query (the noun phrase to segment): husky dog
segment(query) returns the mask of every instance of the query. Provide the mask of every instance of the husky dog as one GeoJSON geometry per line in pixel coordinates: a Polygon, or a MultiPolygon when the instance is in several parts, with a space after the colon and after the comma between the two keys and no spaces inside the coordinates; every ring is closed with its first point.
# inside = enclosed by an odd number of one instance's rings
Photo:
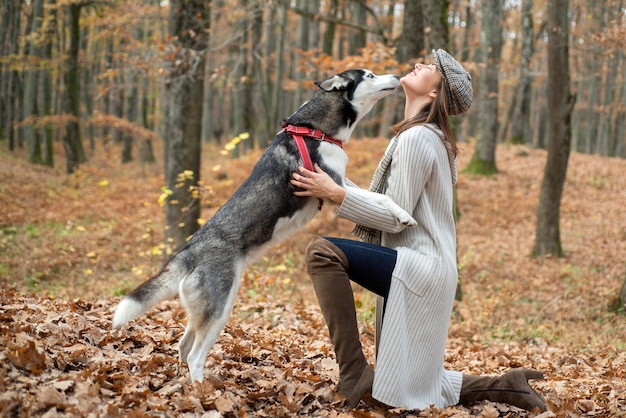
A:
{"type": "MultiPolygon", "coordinates": [[[[157,274],[130,292],[117,306],[112,325],[117,328],[145,312],[162,300],[179,294],[188,316],[188,324],[179,346],[180,362],[187,363],[193,380],[202,381],[204,365],[208,353],[230,316],[238,290],[245,265],[259,256],[269,246],[280,242],[309,222],[319,209],[316,198],[294,196],[295,187],[288,181],[301,163],[299,148],[289,132],[281,130],[256,164],[251,174],[233,195],[216,213],[157,274]]],[[[321,132],[335,139],[334,143],[305,136],[304,142],[312,163],[317,164],[339,184],[344,185],[347,157],[340,144],[348,142],[357,122],[369,112],[377,100],[392,93],[400,83],[396,75],[377,76],[368,70],[352,69],[315,83],[320,89],[282,124],[307,128],[321,132]]],[[[405,211],[384,195],[369,192],[393,212],[404,225],[416,225],[415,220],[405,211]]]]}

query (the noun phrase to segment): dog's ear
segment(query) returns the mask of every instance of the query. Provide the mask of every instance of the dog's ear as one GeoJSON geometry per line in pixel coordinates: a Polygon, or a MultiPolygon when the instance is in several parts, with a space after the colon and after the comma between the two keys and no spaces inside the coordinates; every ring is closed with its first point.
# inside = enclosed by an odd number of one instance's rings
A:
{"type": "Polygon", "coordinates": [[[339,90],[345,90],[353,80],[352,79],[341,74],[337,74],[323,81],[317,81],[313,84],[326,91],[339,90]]]}

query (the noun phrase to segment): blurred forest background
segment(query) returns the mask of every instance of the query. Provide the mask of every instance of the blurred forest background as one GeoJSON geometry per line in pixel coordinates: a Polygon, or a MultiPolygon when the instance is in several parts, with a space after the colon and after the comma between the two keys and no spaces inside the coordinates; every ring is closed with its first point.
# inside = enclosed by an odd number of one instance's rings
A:
{"type": "MultiPolygon", "coordinates": [[[[548,0],[422,0],[404,1],[373,0],[209,1],[1,0],[0,40],[0,137],[6,150],[27,147],[29,162],[54,165],[53,143],[64,142],[69,172],[108,144],[122,144],[119,157],[123,163],[136,159],[148,163],[154,161],[153,142],[165,139],[172,75],[184,71],[194,82],[202,142],[224,143],[244,132],[251,136],[236,149],[267,146],[282,120],[310,96],[312,82],[347,68],[362,66],[378,72],[406,73],[414,62],[430,59],[431,48],[446,48],[473,73],[476,102],[469,114],[459,119],[458,134],[461,140],[488,134],[482,130],[481,101],[494,98],[483,93],[492,87],[481,84],[483,72],[497,73],[497,142],[512,141],[545,148],[547,141],[547,118],[548,0]]],[[[579,152],[625,157],[626,117],[625,12],[623,0],[569,1],[569,8],[558,12],[568,18],[571,84],[576,97],[572,117],[572,147],[579,152]]],[[[363,123],[355,136],[389,136],[388,126],[399,119],[402,103],[401,96],[378,105],[368,123],[363,123]]],[[[192,125],[193,113],[185,115],[192,125]]]]}
{"type": "MultiPolygon", "coordinates": [[[[312,234],[350,237],[351,223],[335,217],[332,205],[327,205],[303,231],[267,252],[267,256],[246,270],[233,316],[207,360],[207,385],[190,389],[185,369],[177,362],[176,344],[184,331],[184,312],[176,301],[167,301],[123,330],[110,330],[111,315],[119,297],[162,268],[163,260],[221,206],[245,178],[286,117],[315,92],[313,82],[351,67],[366,67],[377,73],[406,74],[415,62],[431,60],[430,49],[445,48],[473,74],[474,103],[469,113],[453,119],[459,143],[458,262],[462,290],[451,320],[445,367],[465,372],[495,374],[514,367],[534,367],[545,371],[547,380],[536,384],[552,410],[542,417],[622,416],[626,414],[626,323],[623,316],[626,297],[626,143],[626,7],[623,0],[235,0],[231,1],[169,0],[0,0],[0,416],[125,416],[201,414],[212,416],[351,416],[334,393],[337,375],[332,348],[304,267],[303,251],[312,234]]],[[[404,101],[401,91],[382,100],[359,126],[347,147],[349,179],[366,187],[390,136],[389,127],[401,118],[404,101]]],[[[506,405],[484,403],[422,412],[429,416],[534,416],[506,405]]],[[[374,298],[369,292],[354,290],[366,355],[373,361],[374,298]]],[[[358,416],[414,416],[406,412],[362,405],[358,416]]]]}
{"type": "MultiPolygon", "coordinates": [[[[271,140],[281,121],[311,95],[312,82],[351,67],[366,67],[378,73],[406,74],[415,62],[431,60],[430,50],[441,47],[453,53],[473,75],[475,101],[469,113],[455,119],[458,141],[477,141],[469,171],[485,174],[497,173],[495,158],[496,143],[528,144],[538,148],[555,147],[548,162],[540,207],[534,254],[563,254],[558,235],[558,206],[570,151],[617,157],[626,157],[625,7],[622,0],[581,1],[577,0],[450,0],[376,1],[354,0],[121,1],[91,0],[0,0],[0,141],[7,150],[26,149],[29,162],[55,166],[55,144],[63,146],[67,174],[108,146],[118,147],[120,162],[155,163],[155,141],[163,141],[162,162],[166,177],[166,240],[176,249],[198,228],[201,207],[198,203],[202,143],[222,144],[236,157],[253,148],[262,150],[271,140]],[[554,68],[549,78],[550,57],[554,68]],[[548,234],[556,223],[557,233],[548,234]]],[[[402,113],[403,100],[401,94],[380,103],[356,131],[355,137],[386,137],[402,113]]]]}

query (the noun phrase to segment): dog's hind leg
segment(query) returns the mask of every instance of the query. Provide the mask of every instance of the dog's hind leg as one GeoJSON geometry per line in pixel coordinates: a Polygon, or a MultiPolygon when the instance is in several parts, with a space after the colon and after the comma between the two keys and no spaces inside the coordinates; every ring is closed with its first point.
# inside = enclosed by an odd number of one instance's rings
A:
{"type": "Polygon", "coordinates": [[[195,339],[187,357],[187,362],[192,380],[202,382],[203,378],[204,365],[209,351],[217,339],[220,333],[224,327],[228,319],[231,309],[225,309],[221,316],[215,319],[209,323],[205,324],[195,331],[195,339]]]}
{"type": "Polygon", "coordinates": [[[182,364],[187,364],[188,356],[193,346],[196,334],[192,326],[189,324],[186,328],[183,336],[179,344],[179,359],[182,364]]]}
{"type": "Polygon", "coordinates": [[[221,264],[210,269],[197,268],[180,286],[180,294],[181,300],[188,314],[188,326],[178,348],[181,362],[188,364],[192,380],[202,382],[204,366],[208,353],[224,327],[231,313],[238,290],[243,266],[243,262],[236,262],[232,265],[221,264]]]}

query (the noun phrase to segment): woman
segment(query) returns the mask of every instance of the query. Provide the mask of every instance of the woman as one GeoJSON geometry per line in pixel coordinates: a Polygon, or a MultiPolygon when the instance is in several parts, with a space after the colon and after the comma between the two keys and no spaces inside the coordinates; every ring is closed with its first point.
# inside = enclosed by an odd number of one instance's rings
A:
{"type": "Polygon", "coordinates": [[[373,398],[390,406],[423,409],[432,405],[441,407],[487,399],[511,404],[529,410],[546,410],[543,398],[529,386],[528,379],[543,379],[543,373],[533,370],[515,369],[499,377],[473,376],[443,369],[444,355],[449,322],[457,284],[456,235],[453,213],[453,186],[457,180],[456,145],[450,126],[450,116],[467,112],[472,102],[471,76],[445,50],[433,51],[434,63],[429,65],[417,64],[412,72],[400,79],[406,97],[404,120],[394,126],[395,133],[375,173],[370,190],[386,194],[413,216],[419,225],[406,228],[383,207],[352,192],[356,186],[348,181],[345,188],[338,185],[317,166],[314,173],[301,167],[290,181],[300,189],[295,195],[327,199],[340,205],[336,215],[358,223],[356,232],[362,241],[317,237],[308,245],[306,256],[307,268],[327,324],[337,357],[340,373],[339,390],[346,396],[348,405],[355,408],[365,393],[371,392],[373,398]],[[384,317],[378,343],[375,374],[365,359],[361,348],[350,279],[385,299],[384,317]]]}

